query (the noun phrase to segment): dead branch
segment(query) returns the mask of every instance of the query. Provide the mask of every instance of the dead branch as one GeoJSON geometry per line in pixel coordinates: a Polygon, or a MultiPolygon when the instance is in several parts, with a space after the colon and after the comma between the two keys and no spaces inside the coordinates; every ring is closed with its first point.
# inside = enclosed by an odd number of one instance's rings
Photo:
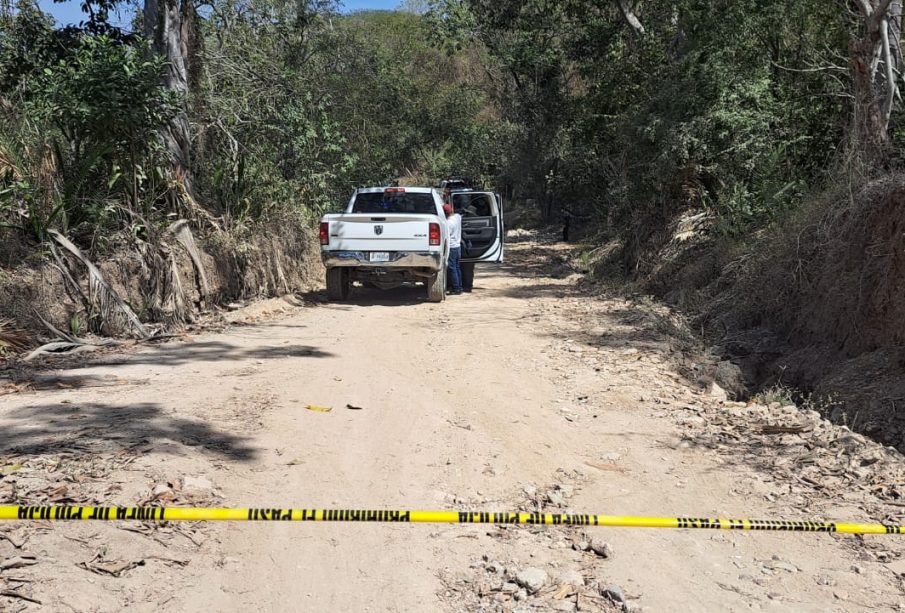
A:
{"type": "Polygon", "coordinates": [[[0,596],[11,598],[15,598],[27,601],[35,604],[42,605],[42,601],[33,598],[22,594],[18,592],[10,590],[0,590],[0,596]]]}
{"type": "Polygon", "coordinates": [[[632,0],[616,0],[618,6],[624,18],[630,27],[639,35],[645,35],[645,29],[634,12],[632,0]]]}
{"type": "Polygon", "coordinates": [[[890,120],[894,104],[898,91],[897,79],[895,75],[895,67],[897,63],[894,59],[891,52],[889,33],[890,25],[888,20],[884,18],[880,24],[880,29],[882,44],[883,61],[885,66],[886,78],[886,95],[881,112],[884,125],[888,125],[890,120]]]}

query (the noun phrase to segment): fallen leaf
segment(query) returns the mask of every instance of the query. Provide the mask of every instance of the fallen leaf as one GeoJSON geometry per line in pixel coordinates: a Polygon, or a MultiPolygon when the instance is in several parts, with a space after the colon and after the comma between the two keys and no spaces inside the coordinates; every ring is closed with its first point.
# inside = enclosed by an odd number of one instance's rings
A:
{"type": "Polygon", "coordinates": [[[553,599],[557,600],[561,600],[573,592],[573,587],[569,584],[563,584],[557,592],[553,595],[553,599]]]}
{"type": "Polygon", "coordinates": [[[812,431],[814,426],[808,423],[809,424],[777,425],[764,425],[761,429],[761,433],[766,434],[794,434],[812,431]]]}
{"type": "Polygon", "coordinates": [[[320,412],[330,412],[332,411],[332,407],[326,407],[315,405],[307,405],[306,408],[307,409],[311,411],[320,412]]]}
{"type": "Polygon", "coordinates": [[[347,404],[346,407],[347,409],[352,410],[363,410],[363,407],[356,406],[351,404],[347,404]]]}
{"type": "Polygon", "coordinates": [[[32,391],[31,385],[27,384],[20,384],[10,383],[0,387],[0,395],[10,394],[24,392],[32,391]]]}
{"type": "Polygon", "coordinates": [[[614,464],[609,464],[594,462],[585,461],[584,464],[602,471],[619,472],[625,472],[625,469],[621,467],[614,464]]]}
{"type": "Polygon", "coordinates": [[[72,536],[67,535],[63,535],[66,539],[86,545],[88,545],[90,541],[72,536]]]}
{"type": "Polygon", "coordinates": [[[127,571],[139,566],[143,566],[145,563],[144,559],[134,561],[116,560],[102,560],[99,555],[89,562],[81,562],[78,566],[97,574],[103,574],[110,575],[114,577],[120,577],[127,571]]]}
{"type": "Polygon", "coordinates": [[[4,476],[12,474],[19,471],[22,467],[22,463],[18,463],[13,465],[7,466],[0,468],[0,476],[4,476]]]}
{"type": "Polygon", "coordinates": [[[44,492],[50,502],[61,502],[71,500],[68,491],[68,487],[64,484],[44,492]]]}
{"type": "Polygon", "coordinates": [[[0,562],[0,571],[25,567],[37,564],[37,560],[35,556],[29,555],[23,555],[10,558],[0,562]]]}
{"type": "Polygon", "coordinates": [[[154,559],[174,564],[181,566],[187,566],[191,560],[185,559],[181,559],[165,557],[163,556],[151,555],[146,559],[154,559]]]}
{"type": "Polygon", "coordinates": [[[177,498],[176,493],[171,488],[164,486],[165,489],[159,486],[154,489],[150,502],[171,503],[176,502],[177,498]]]}
{"type": "Polygon", "coordinates": [[[0,533],[0,538],[4,539],[14,546],[16,549],[20,549],[24,546],[27,539],[25,540],[13,539],[15,538],[7,533],[0,533]]]}
{"type": "Polygon", "coordinates": [[[304,460],[298,458],[292,460],[288,462],[287,463],[288,466],[293,466],[300,465],[305,463],[304,460]]]}

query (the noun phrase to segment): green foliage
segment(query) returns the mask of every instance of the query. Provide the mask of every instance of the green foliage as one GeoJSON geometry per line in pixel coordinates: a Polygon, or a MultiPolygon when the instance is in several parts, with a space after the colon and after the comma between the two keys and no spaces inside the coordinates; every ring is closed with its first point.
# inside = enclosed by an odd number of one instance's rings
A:
{"type": "Polygon", "coordinates": [[[38,73],[45,67],[66,56],[72,44],[73,32],[53,29],[53,18],[43,13],[32,3],[25,0],[19,0],[14,15],[0,15],[0,90],[3,96],[7,96],[21,85],[23,81],[38,73]]]}
{"type": "Polygon", "coordinates": [[[254,3],[241,7],[221,2],[205,25],[207,85],[199,95],[205,100],[203,111],[192,116],[201,133],[198,172],[204,192],[213,199],[217,209],[237,219],[262,219],[293,205],[312,218],[345,202],[353,188],[407,175],[438,177],[453,172],[489,176],[500,147],[490,138],[494,124],[477,118],[486,104],[484,90],[474,76],[480,67],[463,53],[450,56],[430,45],[426,19],[413,12],[363,12],[339,17],[330,7],[303,3],[254,3]]]}
{"type": "Polygon", "coordinates": [[[139,37],[111,27],[106,17],[115,0],[91,0],[92,15],[81,28],[54,29],[48,17],[23,0],[14,15],[5,17],[0,32],[0,202],[4,221],[41,240],[49,226],[67,226],[89,238],[115,230],[144,236],[165,222],[174,207],[166,195],[174,181],[157,141],[159,132],[184,107],[192,132],[190,169],[196,199],[209,212],[243,228],[290,214],[312,219],[344,202],[354,187],[404,177],[473,176],[519,199],[538,201],[548,222],[564,208],[593,223],[608,224],[627,246],[631,266],[637,266],[645,246],[662,239],[671,220],[688,208],[711,213],[714,232],[733,238],[782,220],[826,174],[851,114],[846,54],[854,23],[840,2],[764,0],[638,0],[632,3],[645,31],[630,28],[618,2],[590,0],[437,0],[408,2],[403,10],[340,14],[333,0],[212,0],[198,20],[188,98],[179,101],[159,85],[165,66],[139,37]]]}
{"type": "Polygon", "coordinates": [[[565,40],[586,16],[570,14],[569,3],[540,0],[515,1],[463,0],[447,0],[433,3],[432,22],[434,40],[450,52],[478,48],[486,50],[488,60],[481,53],[476,56],[490,77],[486,87],[491,88],[493,103],[503,116],[495,129],[507,132],[506,150],[500,151],[496,167],[497,181],[504,187],[515,182],[522,196],[538,199],[558,190],[565,135],[574,112],[570,90],[573,66],[568,61],[565,40]]]}
{"type": "Polygon", "coordinates": [[[25,2],[0,32],[0,79],[8,121],[0,134],[1,150],[7,159],[0,196],[4,221],[43,241],[49,227],[60,226],[85,245],[119,232],[148,238],[171,212],[172,176],[157,135],[185,105],[192,134],[190,169],[195,199],[230,226],[246,228],[289,214],[313,219],[345,202],[353,188],[403,176],[436,177],[454,173],[493,180],[507,154],[506,138],[516,132],[500,118],[487,93],[486,50],[474,45],[449,54],[432,43],[425,3],[410,2],[405,11],[338,14],[334,1],[215,0],[201,19],[193,49],[197,59],[187,100],[178,100],[159,85],[166,67],[142,39],[111,27],[106,19],[114,0],[91,0],[91,15],[80,28],[54,29],[49,18],[25,2]]]}
{"type": "Polygon", "coordinates": [[[40,70],[28,83],[23,95],[30,117],[39,122],[52,125],[77,149],[91,148],[105,152],[114,152],[124,157],[142,155],[151,148],[155,131],[172,119],[176,111],[176,101],[173,95],[160,87],[158,80],[164,63],[160,58],[146,59],[150,52],[145,44],[125,45],[103,36],[82,36],[68,56],[40,70]]]}
{"type": "Polygon", "coordinates": [[[78,313],[72,313],[69,318],[69,330],[71,334],[77,337],[81,336],[83,332],[85,327],[84,323],[82,319],[78,313]]]}
{"type": "Polygon", "coordinates": [[[326,187],[347,163],[342,137],[328,113],[330,101],[311,85],[306,71],[327,28],[322,8],[310,3],[253,3],[241,8],[227,2],[215,4],[216,10],[205,25],[205,59],[207,76],[202,89],[194,94],[197,103],[191,117],[199,135],[196,172],[202,192],[214,210],[240,222],[262,219],[287,207],[296,207],[305,212],[317,209],[326,187]]]}
{"type": "Polygon", "coordinates": [[[503,181],[515,183],[523,196],[543,201],[548,220],[565,207],[607,223],[630,244],[651,241],[681,209],[692,207],[712,212],[716,231],[735,236],[780,219],[815,185],[823,181],[850,114],[845,56],[853,24],[837,4],[814,0],[790,3],[779,0],[642,0],[632,3],[644,27],[643,35],[630,27],[616,2],[521,0],[435,0],[431,14],[437,39],[449,50],[477,43],[489,51],[495,96],[505,120],[514,125],[512,150],[500,174],[503,181]]]}
{"type": "Polygon", "coordinates": [[[752,399],[755,403],[767,406],[774,403],[777,403],[783,406],[796,405],[796,396],[801,395],[798,391],[785,386],[780,383],[777,383],[769,387],[758,392],[752,399]]]}
{"type": "Polygon", "coordinates": [[[847,110],[839,101],[837,84],[819,72],[804,72],[806,68],[819,62],[824,49],[844,40],[836,14],[817,3],[741,2],[727,3],[717,20],[705,1],[687,1],[677,19],[666,23],[650,22],[660,35],[658,55],[665,64],[648,83],[645,94],[621,119],[619,144],[630,151],[629,165],[641,170],[642,185],[625,185],[630,206],[656,197],[644,184],[661,194],[669,194],[675,206],[699,205],[713,211],[723,230],[734,234],[776,219],[797,202],[809,183],[820,181],[829,153],[841,138],[847,110]],[[629,139],[641,145],[627,149],[629,139]]]}
{"type": "Polygon", "coordinates": [[[176,99],[158,83],[163,62],[150,54],[148,47],[139,40],[128,44],[112,36],[53,30],[50,21],[34,9],[23,6],[0,40],[0,78],[6,103],[0,110],[3,121],[0,131],[0,212],[7,226],[18,227],[38,242],[46,239],[47,230],[53,226],[92,240],[102,235],[124,210],[146,217],[155,199],[147,178],[158,159],[157,131],[175,115],[176,99]]]}

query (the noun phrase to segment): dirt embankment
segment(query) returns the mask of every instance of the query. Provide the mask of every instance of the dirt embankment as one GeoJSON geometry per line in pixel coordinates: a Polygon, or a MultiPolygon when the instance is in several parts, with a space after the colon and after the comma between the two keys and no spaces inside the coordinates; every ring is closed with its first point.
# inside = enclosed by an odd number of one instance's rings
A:
{"type": "MultiPolygon", "coordinates": [[[[319,282],[322,269],[311,230],[300,222],[276,224],[250,232],[211,231],[202,238],[186,223],[176,224],[153,243],[130,240],[100,256],[87,255],[113,289],[142,321],[160,329],[191,323],[217,305],[286,294],[309,289],[319,282]]],[[[130,332],[114,317],[102,318],[108,310],[91,282],[91,275],[84,263],[62,248],[27,249],[11,240],[2,240],[0,250],[0,321],[30,333],[30,345],[47,332],[40,316],[64,332],[78,336],[89,333],[118,336],[130,332]]]]}
{"type": "Polygon", "coordinates": [[[781,385],[810,393],[833,419],[901,448],[905,434],[905,297],[905,176],[895,175],[871,183],[859,190],[834,195],[806,210],[775,233],[750,238],[746,249],[724,248],[695,232],[693,217],[676,223],[673,241],[662,251],[661,262],[647,279],[647,288],[695,317],[695,328],[707,330],[709,338],[717,343],[716,351],[741,367],[750,393],[781,385]]]}

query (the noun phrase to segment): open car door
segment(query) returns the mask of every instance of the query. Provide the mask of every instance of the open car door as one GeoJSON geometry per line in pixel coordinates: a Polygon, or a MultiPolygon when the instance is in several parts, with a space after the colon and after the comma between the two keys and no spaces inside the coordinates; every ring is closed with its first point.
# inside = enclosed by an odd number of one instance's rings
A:
{"type": "Polygon", "coordinates": [[[474,191],[463,191],[451,193],[452,204],[456,212],[462,214],[462,248],[461,261],[466,262],[502,262],[504,254],[504,229],[502,200],[499,195],[492,192],[474,191]]]}

